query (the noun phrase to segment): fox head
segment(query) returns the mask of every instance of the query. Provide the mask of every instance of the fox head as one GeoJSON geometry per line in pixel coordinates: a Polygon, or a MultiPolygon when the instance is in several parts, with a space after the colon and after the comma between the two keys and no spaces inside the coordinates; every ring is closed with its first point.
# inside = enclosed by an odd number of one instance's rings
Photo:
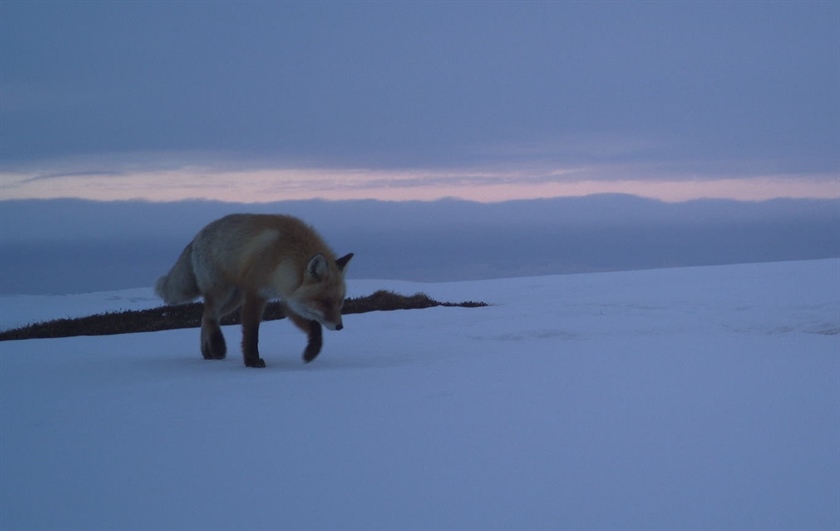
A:
{"type": "Polygon", "coordinates": [[[341,312],[346,293],[344,277],[345,268],[354,254],[350,253],[334,261],[319,253],[310,259],[306,267],[302,284],[295,291],[293,296],[286,300],[289,307],[295,313],[306,319],[317,321],[330,330],[341,330],[343,326],[341,312]]]}

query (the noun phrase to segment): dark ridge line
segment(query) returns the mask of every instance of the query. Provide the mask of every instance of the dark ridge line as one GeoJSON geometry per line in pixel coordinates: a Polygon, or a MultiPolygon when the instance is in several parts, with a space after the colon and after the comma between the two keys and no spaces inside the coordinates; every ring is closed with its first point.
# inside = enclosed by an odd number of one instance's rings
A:
{"type": "MultiPolygon", "coordinates": [[[[164,306],[143,310],[130,310],[111,312],[76,318],[65,318],[36,323],[5,331],[0,332],[0,341],[109,335],[147,332],[200,327],[203,303],[197,302],[175,306],[164,306]]],[[[420,309],[442,306],[447,307],[466,307],[471,308],[487,306],[484,302],[469,301],[457,303],[438,301],[421,292],[407,297],[384,289],[367,296],[346,299],[342,311],[343,315],[381,311],[420,309]]],[[[268,304],[263,315],[263,321],[271,321],[285,318],[285,311],[281,302],[273,301],[268,304]]],[[[240,324],[239,312],[237,311],[221,319],[222,326],[240,324]]]]}

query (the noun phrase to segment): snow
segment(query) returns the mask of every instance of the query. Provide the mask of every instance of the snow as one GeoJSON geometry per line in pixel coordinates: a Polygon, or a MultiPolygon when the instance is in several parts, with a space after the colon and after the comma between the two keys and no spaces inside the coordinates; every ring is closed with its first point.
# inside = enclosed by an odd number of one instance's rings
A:
{"type": "MultiPolygon", "coordinates": [[[[352,297],[386,287],[404,293],[423,291],[440,300],[484,300],[492,306],[371,313],[345,316],[345,330],[326,333],[322,356],[306,366],[299,360],[306,338],[285,321],[263,324],[260,347],[267,369],[245,369],[238,351],[239,329],[225,328],[231,353],[226,361],[211,362],[200,359],[197,330],[0,343],[0,529],[836,529],[840,528],[840,260],[829,260],[429,284],[354,279],[349,286],[352,297]]],[[[150,289],[104,294],[0,298],[0,329],[30,320],[118,309],[154,306],[150,289]]]]}

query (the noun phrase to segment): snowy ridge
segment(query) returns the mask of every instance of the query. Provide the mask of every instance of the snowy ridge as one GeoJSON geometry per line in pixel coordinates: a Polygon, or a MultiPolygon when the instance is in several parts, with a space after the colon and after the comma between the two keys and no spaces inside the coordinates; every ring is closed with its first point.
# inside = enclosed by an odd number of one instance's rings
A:
{"type": "MultiPolygon", "coordinates": [[[[242,367],[237,327],[224,329],[231,352],[224,362],[201,361],[196,330],[0,343],[0,528],[5,529],[564,529],[837,529],[840,519],[840,260],[829,260],[429,284],[406,282],[350,281],[351,297],[386,287],[406,294],[421,290],[440,300],[482,300],[492,305],[485,308],[439,308],[346,316],[345,331],[326,334],[322,356],[307,366],[298,359],[306,339],[284,321],[263,324],[260,349],[269,367],[258,371],[242,367]]],[[[100,301],[103,310],[157,305],[146,289],[105,295],[0,298],[3,328],[28,311],[27,319],[86,313],[100,301]]]]}

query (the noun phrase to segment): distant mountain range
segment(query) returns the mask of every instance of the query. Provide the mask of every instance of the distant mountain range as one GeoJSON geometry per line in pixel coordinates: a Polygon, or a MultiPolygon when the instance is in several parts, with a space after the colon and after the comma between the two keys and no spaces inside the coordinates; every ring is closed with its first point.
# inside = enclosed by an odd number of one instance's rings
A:
{"type": "Polygon", "coordinates": [[[195,201],[168,203],[61,200],[0,201],[0,294],[74,293],[146,286],[170,267],[183,247],[204,224],[231,212],[273,212],[297,215],[317,228],[338,253],[355,252],[350,277],[438,281],[525,276],[548,274],[829,258],[840,256],[840,200],[783,199],[761,202],[710,200],[670,203],[630,196],[609,194],[572,198],[515,201],[488,204],[456,200],[427,202],[327,201],[320,200],[254,204],[195,201]]]}

